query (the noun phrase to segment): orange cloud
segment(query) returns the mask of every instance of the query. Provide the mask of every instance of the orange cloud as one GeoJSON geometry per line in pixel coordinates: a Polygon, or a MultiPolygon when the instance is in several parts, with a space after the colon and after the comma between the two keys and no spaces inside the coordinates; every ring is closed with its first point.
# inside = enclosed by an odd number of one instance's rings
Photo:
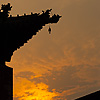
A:
{"type": "Polygon", "coordinates": [[[58,96],[58,93],[57,92],[53,90],[52,92],[49,92],[48,88],[48,84],[47,86],[46,84],[41,82],[42,83],[37,83],[37,84],[28,80],[24,78],[19,78],[15,79],[14,97],[18,97],[19,99],[17,100],[52,100],[52,98],[58,96]]]}

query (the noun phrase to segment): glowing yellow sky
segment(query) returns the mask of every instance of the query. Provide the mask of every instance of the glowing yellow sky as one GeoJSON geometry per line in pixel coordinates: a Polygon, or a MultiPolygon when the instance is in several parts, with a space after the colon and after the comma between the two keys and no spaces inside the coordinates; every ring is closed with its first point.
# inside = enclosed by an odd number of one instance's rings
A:
{"type": "Polygon", "coordinates": [[[51,25],[52,30],[52,34],[50,36],[47,31],[49,26],[47,25],[35,36],[29,41],[29,43],[24,45],[20,50],[15,51],[13,56],[11,62],[6,64],[14,68],[14,100],[72,100],[79,97],[87,94],[88,93],[96,91],[100,89],[100,34],[100,0],[0,0],[0,4],[4,3],[11,2],[11,3],[13,7],[11,14],[15,16],[15,15],[20,14],[20,15],[25,14],[23,13],[29,14],[32,12],[41,12],[42,10],[46,10],[47,8],[51,8],[53,9],[52,14],[57,13],[63,16],[60,21],[56,24],[51,25]]]}

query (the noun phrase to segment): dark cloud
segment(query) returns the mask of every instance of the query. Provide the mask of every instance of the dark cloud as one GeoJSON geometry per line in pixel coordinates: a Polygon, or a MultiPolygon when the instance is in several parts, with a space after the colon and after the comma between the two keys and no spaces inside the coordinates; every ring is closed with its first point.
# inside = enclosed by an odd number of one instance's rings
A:
{"type": "Polygon", "coordinates": [[[26,72],[19,72],[16,76],[15,74],[16,79],[17,77],[26,78],[29,80],[32,80],[30,78],[31,76],[35,76],[35,74],[34,73],[29,71],[24,71],[26,72]]]}

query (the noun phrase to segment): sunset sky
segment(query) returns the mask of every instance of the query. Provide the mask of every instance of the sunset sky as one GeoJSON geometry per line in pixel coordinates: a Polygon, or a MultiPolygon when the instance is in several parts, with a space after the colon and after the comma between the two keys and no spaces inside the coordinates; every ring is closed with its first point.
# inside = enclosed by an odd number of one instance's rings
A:
{"type": "Polygon", "coordinates": [[[47,25],[40,31],[26,44],[22,47],[16,51],[15,51],[13,55],[10,63],[7,63],[7,65],[14,68],[14,100],[73,100],[80,97],[92,92],[94,92],[100,89],[100,0],[0,0],[0,4],[2,4],[10,2],[13,7],[11,13],[14,16],[18,15],[16,14],[23,15],[24,13],[29,14],[32,12],[35,13],[43,12],[41,11],[49,8],[53,8],[52,13],[53,15],[55,13],[63,16],[57,24],[52,24],[51,26],[52,30],[52,34],[49,35],[48,32],[49,25],[47,25]]]}

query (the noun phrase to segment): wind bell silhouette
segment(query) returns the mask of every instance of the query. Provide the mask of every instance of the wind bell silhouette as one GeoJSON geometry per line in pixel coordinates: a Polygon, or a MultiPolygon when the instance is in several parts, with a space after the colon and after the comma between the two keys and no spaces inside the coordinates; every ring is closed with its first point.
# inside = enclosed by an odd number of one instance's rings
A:
{"type": "Polygon", "coordinates": [[[50,25],[48,30],[49,34],[51,34],[51,30],[50,25]]]}

